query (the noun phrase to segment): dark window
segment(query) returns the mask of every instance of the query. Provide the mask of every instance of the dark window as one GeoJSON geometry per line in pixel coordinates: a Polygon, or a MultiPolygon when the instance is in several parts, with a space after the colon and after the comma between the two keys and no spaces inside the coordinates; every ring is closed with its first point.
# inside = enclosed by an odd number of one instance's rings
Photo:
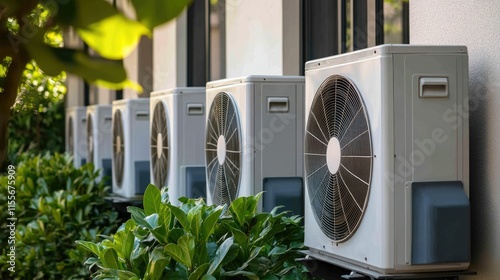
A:
{"type": "Polygon", "coordinates": [[[303,50],[303,62],[315,59],[334,55],[386,43],[409,43],[409,9],[408,0],[327,0],[302,0],[303,20],[302,26],[303,50]]]}
{"type": "Polygon", "coordinates": [[[188,9],[187,14],[187,86],[205,86],[208,76],[207,65],[207,43],[208,41],[206,37],[207,21],[207,6],[208,4],[206,0],[195,0],[188,9]]]}

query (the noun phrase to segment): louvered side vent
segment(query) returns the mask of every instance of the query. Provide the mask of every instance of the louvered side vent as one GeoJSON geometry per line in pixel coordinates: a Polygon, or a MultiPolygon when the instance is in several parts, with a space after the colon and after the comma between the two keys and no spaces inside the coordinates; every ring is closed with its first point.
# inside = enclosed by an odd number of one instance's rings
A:
{"type": "Polygon", "coordinates": [[[227,93],[222,92],[217,94],[208,113],[207,131],[206,138],[206,162],[208,178],[209,190],[213,202],[218,205],[227,204],[233,201],[237,197],[240,180],[241,142],[241,131],[239,117],[234,101],[227,93]]]}
{"type": "MultiPolygon", "coordinates": [[[[159,188],[163,187],[167,183],[169,166],[169,133],[166,110],[165,106],[162,102],[158,102],[155,106],[153,114],[150,143],[151,147],[151,160],[153,171],[154,184],[159,188]]],[[[167,186],[171,188],[176,186],[167,186]]]]}
{"type": "Polygon", "coordinates": [[[360,95],[356,87],[348,78],[338,75],[333,75],[326,79],[315,94],[308,119],[305,140],[305,172],[310,200],[315,218],[324,234],[334,241],[341,242],[348,240],[355,232],[363,216],[368,200],[372,174],[373,154],[367,113],[360,95]]]}

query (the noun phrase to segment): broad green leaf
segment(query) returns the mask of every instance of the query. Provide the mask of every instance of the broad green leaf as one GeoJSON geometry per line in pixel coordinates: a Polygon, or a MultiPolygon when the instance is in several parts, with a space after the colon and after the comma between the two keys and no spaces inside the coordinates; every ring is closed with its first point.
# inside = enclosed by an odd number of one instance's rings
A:
{"type": "Polygon", "coordinates": [[[77,240],[76,243],[78,245],[92,253],[98,257],[100,256],[101,248],[96,244],[92,242],[77,240]]]}
{"type": "Polygon", "coordinates": [[[208,274],[212,275],[218,269],[220,265],[223,261],[230,249],[232,244],[233,244],[233,237],[229,237],[231,238],[226,239],[220,246],[216,252],[214,259],[211,262],[208,270],[207,273],[208,274]]]}
{"type": "Polygon", "coordinates": [[[169,204],[167,204],[167,205],[173,213],[184,229],[188,231],[190,230],[190,226],[186,213],[180,208],[176,206],[169,204]]]}
{"type": "Polygon", "coordinates": [[[178,244],[174,244],[170,243],[165,246],[165,252],[168,254],[178,262],[184,265],[189,269],[193,268],[192,267],[192,259],[194,254],[195,248],[195,244],[194,237],[189,233],[179,238],[178,244]]]}
{"type": "Polygon", "coordinates": [[[207,217],[203,220],[201,227],[201,234],[200,239],[204,241],[207,241],[210,236],[211,235],[218,220],[222,212],[221,208],[213,212],[207,217]]]}
{"type": "Polygon", "coordinates": [[[166,224],[159,224],[159,226],[155,228],[152,229],[151,232],[156,239],[161,243],[159,244],[168,244],[169,232],[165,225],[166,224]]]}
{"type": "Polygon", "coordinates": [[[216,280],[216,278],[214,276],[210,275],[205,275],[203,276],[202,276],[200,280],[216,280]]]}
{"type": "Polygon", "coordinates": [[[135,237],[132,231],[127,230],[126,232],[125,230],[125,237],[122,244],[122,251],[125,256],[126,260],[130,260],[133,249],[134,249],[135,237]]]}
{"type": "Polygon", "coordinates": [[[140,264],[147,261],[146,256],[147,258],[147,247],[138,242],[134,243],[134,250],[133,250],[130,258],[131,262],[134,267],[139,267],[140,264]]]}
{"type": "Polygon", "coordinates": [[[195,252],[193,256],[193,266],[196,267],[209,261],[208,254],[208,250],[206,242],[202,241],[198,241],[200,242],[196,242],[195,252]]]}
{"type": "Polygon", "coordinates": [[[150,229],[154,229],[159,227],[159,221],[157,212],[146,217],[145,220],[148,224],[149,226],[148,228],[150,229]]]}
{"type": "Polygon", "coordinates": [[[210,263],[205,263],[201,265],[189,276],[188,280],[198,280],[204,275],[208,268],[209,264],[210,263]]]}
{"type": "Polygon", "coordinates": [[[130,54],[132,50],[136,47],[142,35],[150,36],[151,33],[146,26],[136,21],[129,19],[119,12],[109,3],[103,0],[74,0],[74,7],[61,5],[61,13],[69,12],[75,15],[71,18],[65,18],[61,20],[63,24],[75,27],[80,36],[89,46],[103,57],[110,59],[122,59],[130,54]],[[69,11],[64,9],[72,9],[69,11]]]}
{"type": "Polygon", "coordinates": [[[190,222],[190,231],[193,235],[195,238],[195,240],[199,240],[200,233],[201,229],[202,220],[201,215],[202,208],[198,207],[195,207],[189,211],[188,215],[188,219],[190,222]]]}
{"type": "Polygon", "coordinates": [[[149,226],[148,222],[145,221],[146,216],[143,209],[133,206],[128,206],[127,208],[127,212],[131,213],[131,217],[138,226],[143,226],[141,227],[149,228],[149,226]]]}
{"type": "Polygon", "coordinates": [[[225,222],[221,224],[225,227],[225,228],[231,232],[233,236],[235,241],[242,247],[242,249],[246,251],[248,248],[247,249],[248,243],[248,237],[245,233],[238,229],[230,225],[229,223],[225,222]]]}
{"type": "Polygon", "coordinates": [[[120,269],[117,252],[112,248],[108,248],[103,251],[100,257],[101,260],[104,266],[108,268],[120,269]]]}
{"type": "Polygon", "coordinates": [[[223,267],[238,257],[241,248],[238,244],[234,243],[233,243],[230,248],[226,256],[221,264],[221,267],[223,267]]]}
{"type": "Polygon", "coordinates": [[[139,0],[130,0],[134,6],[138,20],[146,26],[152,31],[154,27],[160,25],[169,21],[177,16],[185,9],[188,4],[190,4],[191,0],[151,0],[147,1],[139,0]]]}
{"type": "Polygon", "coordinates": [[[156,247],[150,254],[148,266],[146,270],[147,271],[144,278],[145,280],[150,279],[154,280],[156,279],[160,279],[161,276],[166,267],[170,260],[169,256],[165,254],[163,248],[159,247],[156,247]]]}
{"type": "Polygon", "coordinates": [[[160,190],[158,188],[151,184],[149,184],[144,192],[143,201],[144,208],[146,215],[150,215],[155,213],[159,213],[160,210],[161,198],[160,190]]]}
{"type": "Polygon", "coordinates": [[[83,77],[87,82],[113,89],[120,89],[124,87],[128,87],[141,92],[142,90],[138,84],[127,79],[127,75],[122,60],[109,60],[90,56],[86,53],[80,50],[76,50],[63,48],[56,48],[48,46],[41,41],[32,40],[25,46],[31,56],[45,73],[50,76],[57,76],[62,70],[83,77]]]}

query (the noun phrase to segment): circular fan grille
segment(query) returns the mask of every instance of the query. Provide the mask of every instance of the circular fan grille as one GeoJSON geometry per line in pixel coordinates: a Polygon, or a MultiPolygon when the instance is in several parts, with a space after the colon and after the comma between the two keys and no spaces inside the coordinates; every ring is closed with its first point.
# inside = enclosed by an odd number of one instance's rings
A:
{"type": "Polygon", "coordinates": [[[336,242],[343,242],[350,238],[356,230],[362,218],[367,204],[370,187],[373,158],[368,118],[360,95],[354,84],[348,79],[339,75],[334,75],[326,79],[316,93],[312,104],[307,123],[305,141],[305,173],[310,202],[312,206],[315,218],[324,234],[336,242]]]}
{"type": "Polygon", "coordinates": [[[114,114],[113,127],[113,160],[114,168],[113,175],[118,187],[121,187],[123,179],[124,165],[124,153],[125,153],[123,125],[122,118],[121,110],[117,110],[114,114]]]}
{"type": "Polygon", "coordinates": [[[93,127],[93,123],[91,114],[89,114],[87,118],[87,128],[86,126],[87,132],[87,162],[94,163],[94,144],[93,127]]]}
{"type": "Polygon", "coordinates": [[[212,104],[208,115],[208,119],[206,131],[206,161],[209,191],[214,204],[220,205],[229,203],[236,198],[240,181],[240,167],[241,153],[240,130],[240,124],[238,115],[233,99],[226,93],[222,92],[217,94],[212,104]]]}
{"type": "Polygon", "coordinates": [[[74,156],[74,140],[73,121],[72,117],[69,117],[68,120],[68,151],[71,156],[74,156]]]}
{"type": "Polygon", "coordinates": [[[161,102],[158,102],[154,109],[150,143],[151,141],[151,152],[150,152],[153,171],[154,182],[157,187],[162,188],[166,183],[168,178],[169,158],[169,140],[167,118],[165,105],[161,102]]]}

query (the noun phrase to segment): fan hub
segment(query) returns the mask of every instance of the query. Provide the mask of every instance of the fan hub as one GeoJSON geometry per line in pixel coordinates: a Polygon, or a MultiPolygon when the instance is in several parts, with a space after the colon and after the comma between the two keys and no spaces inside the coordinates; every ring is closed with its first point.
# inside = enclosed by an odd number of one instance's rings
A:
{"type": "Polygon", "coordinates": [[[163,137],[162,133],[158,133],[157,136],[157,155],[158,159],[160,159],[162,155],[163,151],[163,137]]]}
{"type": "Polygon", "coordinates": [[[337,138],[336,137],[332,137],[329,141],[328,143],[326,156],[327,166],[331,174],[336,174],[340,166],[341,156],[341,149],[340,144],[337,138]]]}
{"type": "Polygon", "coordinates": [[[226,155],[226,143],[224,135],[220,135],[218,139],[217,146],[217,156],[219,164],[219,165],[223,165],[225,161],[226,155]]]}
{"type": "Polygon", "coordinates": [[[116,151],[118,154],[121,153],[121,138],[119,134],[117,137],[116,135],[116,151]]]}

